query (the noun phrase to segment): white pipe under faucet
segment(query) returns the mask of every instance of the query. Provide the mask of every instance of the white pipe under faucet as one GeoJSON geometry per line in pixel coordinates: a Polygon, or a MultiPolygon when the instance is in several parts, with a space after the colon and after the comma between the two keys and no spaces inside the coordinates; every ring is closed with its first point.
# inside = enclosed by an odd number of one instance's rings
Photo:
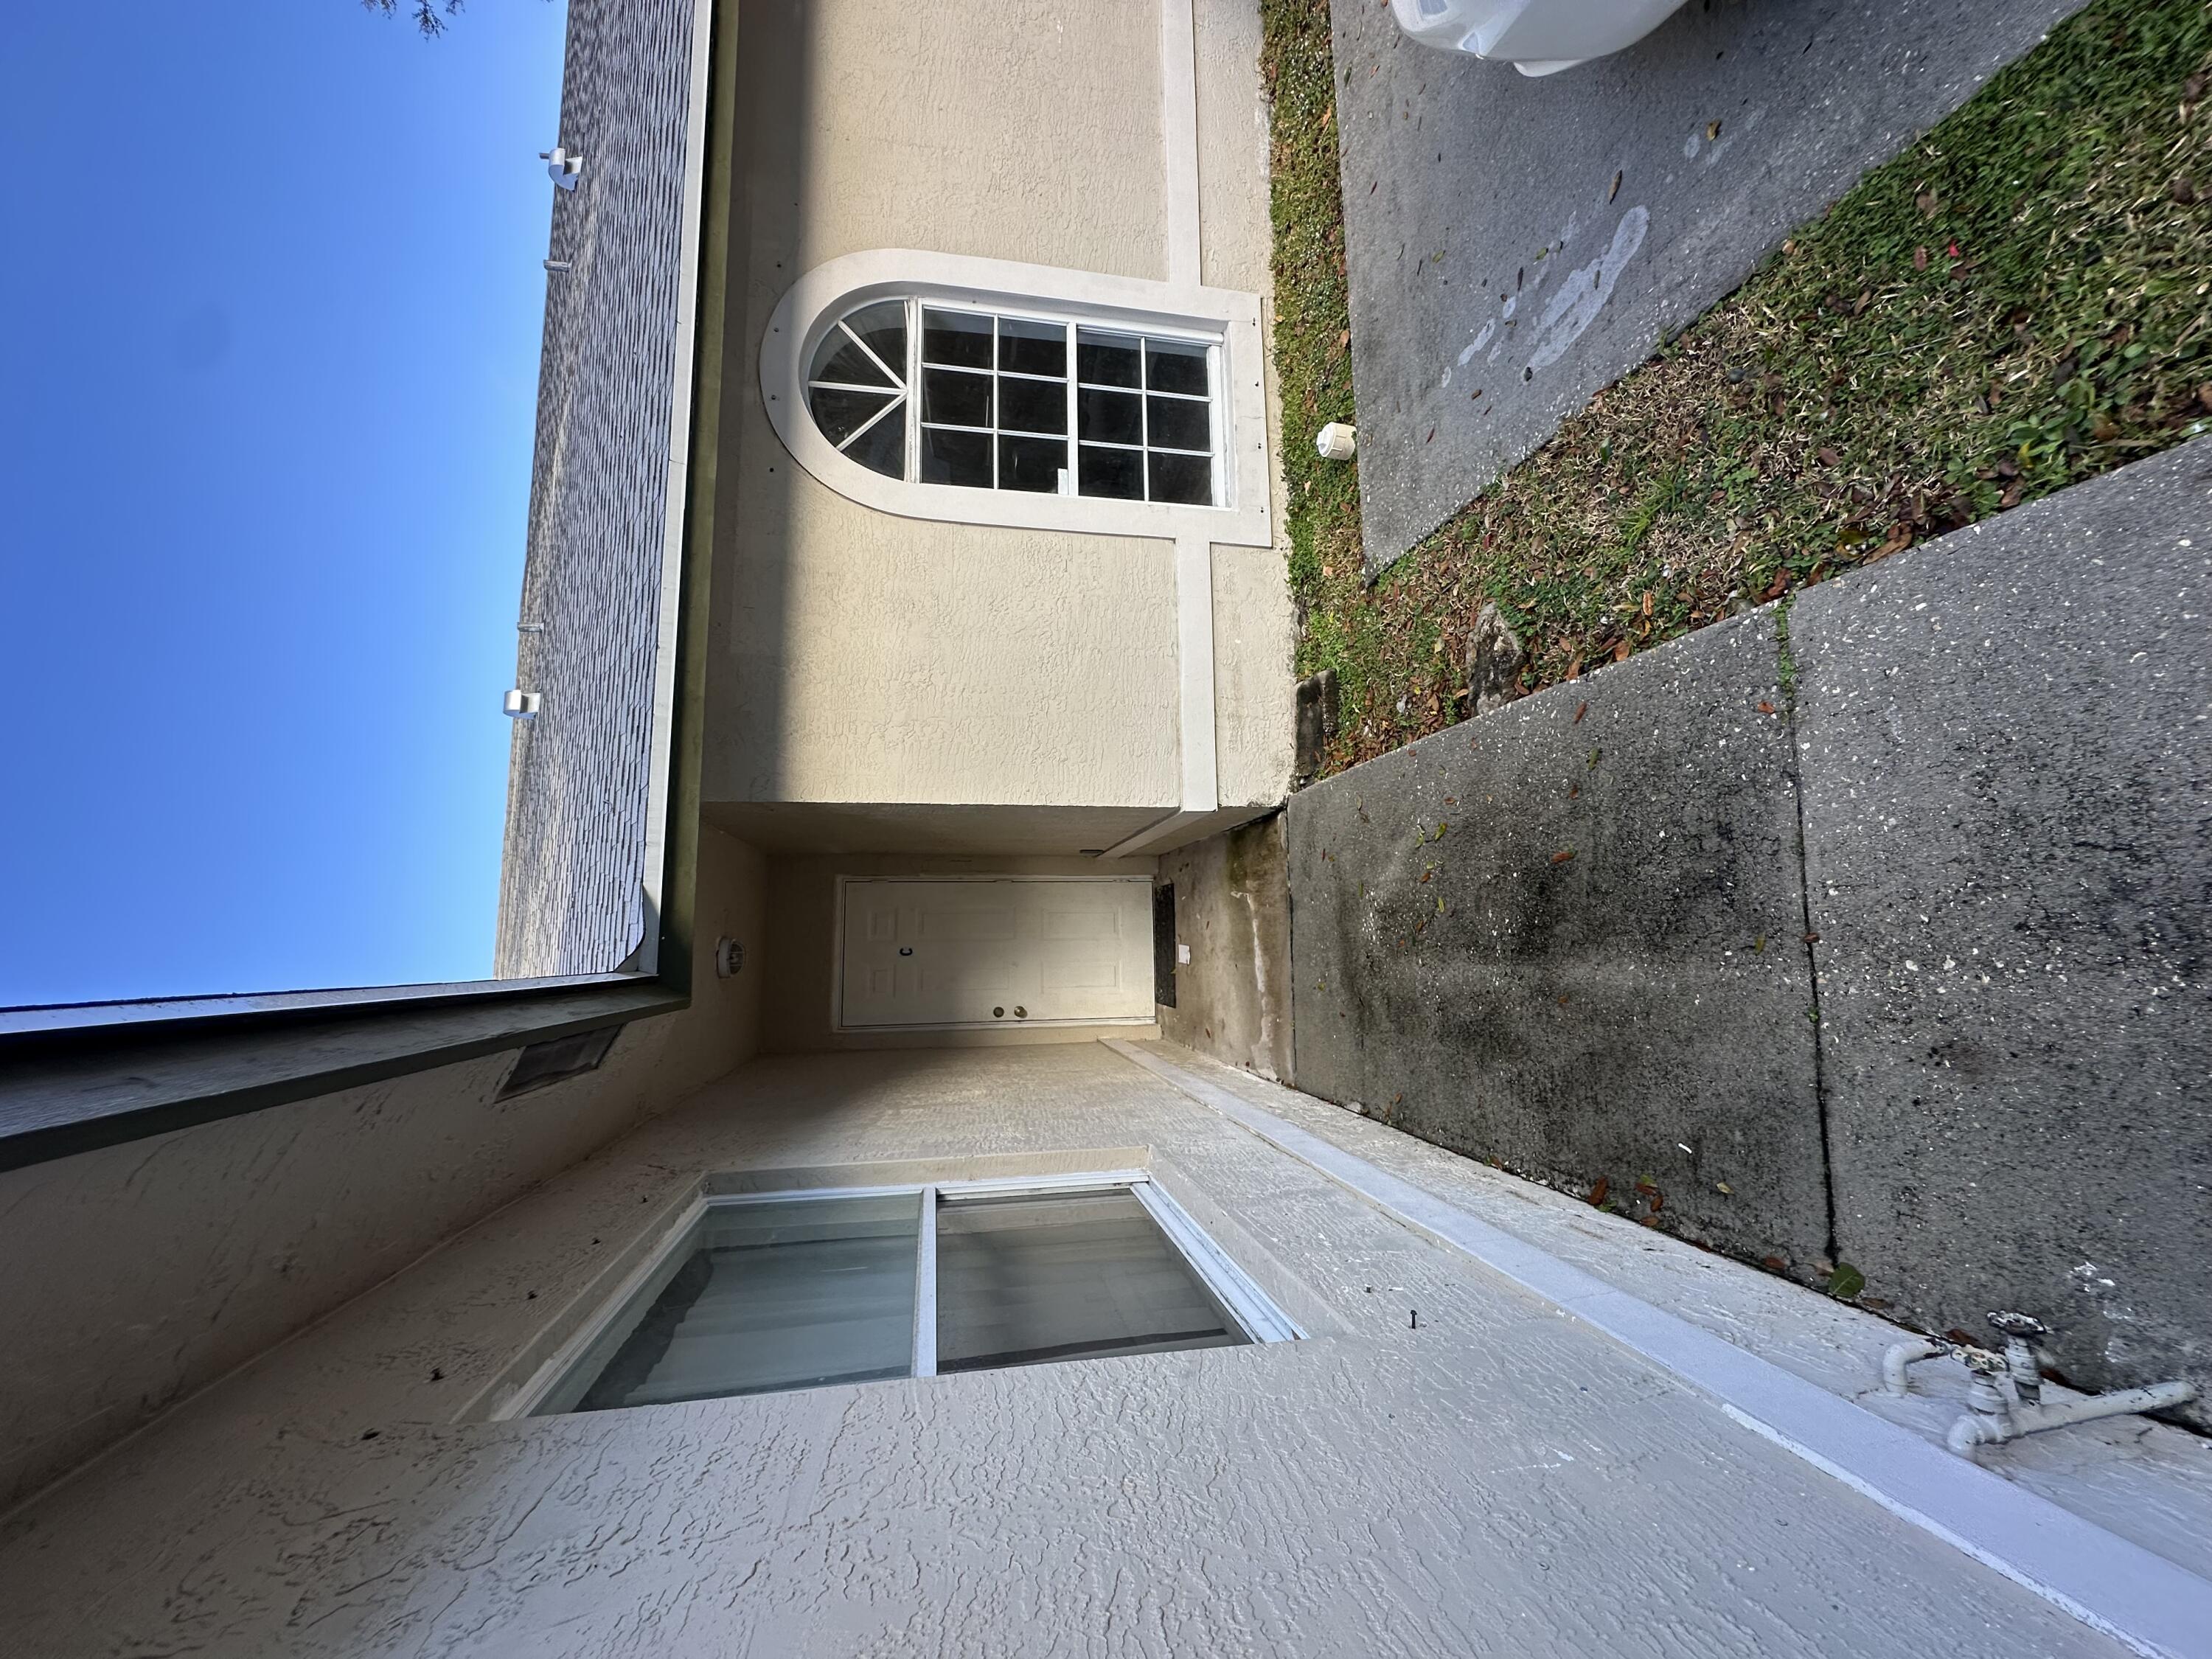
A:
{"type": "Polygon", "coordinates": [[[1887,1346],[1881,1359],[1881,1383],[1886,1393],[1900,1398],[1908,1393],[1907,1368],[1916,1363],[1956,1351],[1970,1374],[1966,1413],[1948,1431],[1947,1445],[1956,1454],[1967,1456],[1978,1446],[2003,1443],[2029,1435],[2074,1424],[2169,1408],[2196,1400],[2198,1389],[2191,1382],[2176,1381],[2047,1403],[2041,1400],[2041,1377],[2034,1344],[2048,1329],[2033,1316],[2014,1311],[1990,1314],[1990,1323],[2006,1338],[2002,1354],[1928,1339],[1903,1341],[1887,1346]]]}
{"type": "Polygon", "coordinates": [[[1908,1392],[1907,1366],[1919,1361],[1941,1356],[1949,1351],[1945,1345],[1925,1340],[1894,1343],[1886,1350],[1881,1363],[1881,1377],[1884,1391],[1894,1396],[1905,1396],[1908,1392]]]}
{"type": "Polygon", "coordinates": [[[2098,1419],[2165,1409],[2187,1403],[2197,1397],[2197,1387],[2187,1382],[2176,1381],[2045,1404],[2007,1403],[2002,1410],[1971,1412],[1954,1423],[1946,1441],[1953,1452],[1968,1455],[1978,1445],[2002,1443],[2030,1434],[2098,1419]]]}

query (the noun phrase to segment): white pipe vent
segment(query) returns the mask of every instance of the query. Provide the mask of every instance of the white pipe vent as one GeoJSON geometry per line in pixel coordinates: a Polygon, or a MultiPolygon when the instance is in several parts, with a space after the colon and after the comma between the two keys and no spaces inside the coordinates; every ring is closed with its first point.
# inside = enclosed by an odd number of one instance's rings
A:
{"type": "Polygon", "coordinates": [[[534,718],[539,712],[542,706],[542,694],[536,691],[527,691],[519,689],[510,689],[504,694],[503,712],[511,718],[526,720],[534,718]]]}
{"type": "Polygon", "coordinates": [[[557,146],[551,150],[540,153],[540,159],[546,162],[548,173],[558,187],[565,191],[573,191],[577,188],[583,160],[581,155],[569,153],[557,146]]]}

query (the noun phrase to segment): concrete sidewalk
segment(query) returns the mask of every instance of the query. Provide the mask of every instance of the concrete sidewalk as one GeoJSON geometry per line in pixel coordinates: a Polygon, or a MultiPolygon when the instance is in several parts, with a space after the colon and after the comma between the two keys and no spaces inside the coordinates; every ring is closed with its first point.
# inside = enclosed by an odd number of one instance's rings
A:
{"type": "Polygon", "coordinates": [[[1632,50],[1545,78],[1407,41],[1375,0],[1334,0],[1333,15],[1365,556],[1371,575],[1547,440],[1559,422],[1736,286],[1782,239],[1966,100],[1991,74],[2031,47],[2082,0],[1919,0],[1909,6],[1869,7],[1854,0],[1694,0],[1632,50]]]}
{"type": "Polygon", "coordinates": [[[1585,1191],[1599,1181],[1692,1238],[1813,1278],[1823,1256],[1855,1263],[1875,1294],[1927,1329],[1975,1328],[1992,1308],[2026,1309],[2053,1326],[2052,1363],[2098,1389],[2187,1377],[2212,1396],[2212,1006],[2205,981],[2212,760],[2203,734],[2212,704],[2212,437],[2206,437],[1804,591],[1786,614],[1771,605],[1527,697],[1298,792],[1287,807],[1296,1082],[1453,1150],[1585,1191]]]}

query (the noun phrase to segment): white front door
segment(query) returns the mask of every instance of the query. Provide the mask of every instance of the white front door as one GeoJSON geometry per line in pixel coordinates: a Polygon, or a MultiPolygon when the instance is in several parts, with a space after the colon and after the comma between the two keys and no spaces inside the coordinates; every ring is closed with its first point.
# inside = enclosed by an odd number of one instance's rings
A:
{"type": "Polygon", "coordinates": [[[848,1029],[1115,1021],[1148,1024],[1153,1018],[1151,882],[1141,877],[847,881],[842,886],[842,969],[839,1027],[848,1029]]]}

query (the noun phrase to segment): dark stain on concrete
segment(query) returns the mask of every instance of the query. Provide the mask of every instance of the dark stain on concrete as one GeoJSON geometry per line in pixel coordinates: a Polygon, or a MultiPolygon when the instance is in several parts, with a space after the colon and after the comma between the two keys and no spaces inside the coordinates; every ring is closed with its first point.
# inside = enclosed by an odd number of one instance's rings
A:
{"type": "Polygon", "coordinates": [[[1191,962],[1176,965],[1176,1006],[1158,1011],[1164,1035],[1185,1046],[1276,1080],[1292,1082],[1292,999],[1290,977],[1291,931],[1284,819],[1275,814],[1162,855],[1158,879],[1175,884],[1176,940],[1191,950],[1191,962]]]}
{"type": "Polygon", "coordinates": [[[1826,1247],[1826,1195],[1790,744],[1782,706],[1774,615],[1760,611],[1467,723],[1299,793],[1288,808],[1298,1084],[1450,1149],[1583,1190],[1603,1178],[1669,1227],[1740,1254],[1808,1264],[1826,1247]]]}
{"type": "Polygon", "coordinates": [[[1808,857],[1823,1004],[1842,1246],[1876,1291],[1926,1328],[1979,1330],[1990,1309],[2019,1306],[2054,1328],[2050,1347],[2065,1374],[2088,1387],[2143,1383],[2180,1373],[2212,1384],[2212,438],[2201,440],[1803,594],[1792,616],[1792,647],[1800,665],[1808,857]]]}

